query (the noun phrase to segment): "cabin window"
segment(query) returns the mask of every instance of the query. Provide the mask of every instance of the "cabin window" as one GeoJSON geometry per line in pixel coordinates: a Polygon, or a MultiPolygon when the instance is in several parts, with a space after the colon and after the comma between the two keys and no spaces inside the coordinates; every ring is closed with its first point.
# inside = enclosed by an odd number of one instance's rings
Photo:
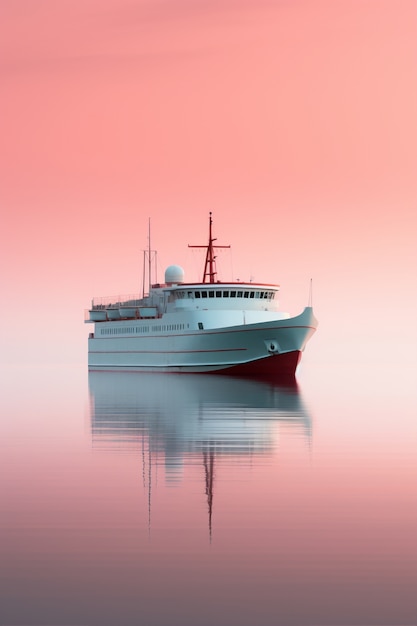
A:
{"type": "Polygon", "coordinates": [[[195,293],[195,298],[199,298],[198,299],[200,298],[200,293],[201,292],[197,291],[195,293]]]}
{"type": "Polygon", "coordinates": [[[238,291],[237,293],[237,297],[240,298],[244,297],[243,296],[243,291],[238,291]]]}
{"type": "Polygon", "coordinates": [[[207,298],[207,291],[202,291],[201,294],[202,298],[207,298]]]}
{"type": "Polygon", "coordinates": [[[236,296],[236,291],[231,291],[230,293],[230,297],[235,298],[236,296]]]}
{"type": "Polygon", "coordinates": [[[214,291],[209,291],[208,294],[209,294],[209,298],[214,298],[214,291]]]}
{"type": "Polygon", "coordinates": [[[252,291],[251,293],[250,291],[250,298],[254,298],[255,294],[256,293],[252,291]]]}
{"type": "Polygon", "coordinates": [[[198,322],[198,327],[201,331],[202,330],[204,329],[203,324],[202,322],[198,322]]]}
{"type": "Polygon", "coordinates": [[[223,297],[228,298],[229,296],[229,291],[223,291],[223,297]]]}
{"type": "Polygon", "coordinates": [[[244,298],[248,298],[249,294],[248,290],[247,292],[246,290],[244,293],[244,298]]]}
{"type": "Polygon", "coordinates": [[[216,290],[215,295],[216,293],[216,298],[221,298],[222,296],[222,292],[218,290],[216,290]]]}

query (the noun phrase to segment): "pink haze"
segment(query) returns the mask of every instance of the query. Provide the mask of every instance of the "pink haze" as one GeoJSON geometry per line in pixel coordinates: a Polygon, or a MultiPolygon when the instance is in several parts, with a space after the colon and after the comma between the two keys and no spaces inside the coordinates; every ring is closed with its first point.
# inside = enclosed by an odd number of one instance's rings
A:
{"type": "Polygon", "coordinates": [[[315,309],[321,325],[306,354],[306,360],[383,359],[409,364],[416,345],[415,317],[416,307],[417,23],[417,3],[413,0],[270,2],[261,0],[194,2],[175,0],[169,2],[101,0],[31,2],[4,0],[0,7],[0,136],[0,185],[3,241],[1,249],[3,312],[2,361],[85,361],[87,349],[83,313],[92,297],[140,290],[142,251],[147,245],[148,216],[152,221],[152,244],[158,251],[160,280],[166,264],[181,263],[189,280],[199,279],[203,259],[188,250],[187,244],[205,242],[209,210],[213,210],[215,234],[221,243],[232,244],[232,256],[219,255],[220,276],[281,283],[283,307],[295,315],[307,303],[309,279],[313,276],[315,309]]]}

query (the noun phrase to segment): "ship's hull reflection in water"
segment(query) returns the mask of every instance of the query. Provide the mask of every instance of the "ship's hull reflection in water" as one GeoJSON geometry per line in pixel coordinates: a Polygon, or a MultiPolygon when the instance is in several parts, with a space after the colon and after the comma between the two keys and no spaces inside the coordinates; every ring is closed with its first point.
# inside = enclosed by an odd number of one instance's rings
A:
{"type": "Polygon", "coordinates": [[[207,499],[209,534],[212,539],[213,507],[215,487],[216,463],[225,462],[230,466],[235,462],[238,466],[253,465],[260,457],[272,456],[279,438],[279,431],[284,428],[288,435],[302,440],[307,456],[311,439],[311,420],[304,406],[296,383],[280,387],[272,383],[217,376],[167,375],[108,372],[89,372],[92,440],[94,449],[125,453],[135,451],[141,460],[143,481],[148,490],[149,526],[151,522],[153,476],[162,465],[166,485],[182,482],[185,467],[201,465],[204,470],[204,481],[201,486],[207,499]]]}

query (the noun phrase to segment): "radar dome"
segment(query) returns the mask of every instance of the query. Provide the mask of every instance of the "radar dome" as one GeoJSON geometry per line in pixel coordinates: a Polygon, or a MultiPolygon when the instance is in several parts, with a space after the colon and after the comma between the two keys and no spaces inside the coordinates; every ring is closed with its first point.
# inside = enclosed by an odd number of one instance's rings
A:
{"type": "Polygon", "coordinates": [[[170,265],[165,271],[165,284],[176,284],[184,282],[184,272],[183,268],[177,265],[170,265]]]}

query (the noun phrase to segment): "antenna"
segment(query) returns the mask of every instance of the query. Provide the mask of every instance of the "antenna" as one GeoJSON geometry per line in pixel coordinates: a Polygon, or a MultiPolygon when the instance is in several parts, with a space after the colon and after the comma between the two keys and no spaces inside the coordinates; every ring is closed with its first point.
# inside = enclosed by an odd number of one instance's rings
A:
{"type": "Polygon", "coordinates": [[[150,218],[148,218],[148,278],[149,284],[148,291],[149,295],[151,292],[151,288],[152,284],[151,275],[152,262],[151,257],[151,235],[150,222],[150,218]]]}
{"type": "Polygon", "coordinates": [[[148,218],[148,248],[143,251],[143,265],[142,288],[142,297],[145,298],[146,269],[148,274],[148,295],[150,295],[152,286],[152,261],[154,261],[155,267],[155,277],[157,283],[157,251],[151,249],[151,220],[152,219],[148,218]]]}
{"type": "Polygon", "coordinates": [[[313,282],[312,284],[313,279],[311,277],[310,280],[309,296],[308,301],[308,307],[312,308],[313,295],[312,286],[313,282]]]}
{"type": "Polygon", "coordinates": [[[142,298],[145,298],[145,266],[146,256],[146,252],[147,251],[143,250],[143,267],[142,286],[142,298]]]}

